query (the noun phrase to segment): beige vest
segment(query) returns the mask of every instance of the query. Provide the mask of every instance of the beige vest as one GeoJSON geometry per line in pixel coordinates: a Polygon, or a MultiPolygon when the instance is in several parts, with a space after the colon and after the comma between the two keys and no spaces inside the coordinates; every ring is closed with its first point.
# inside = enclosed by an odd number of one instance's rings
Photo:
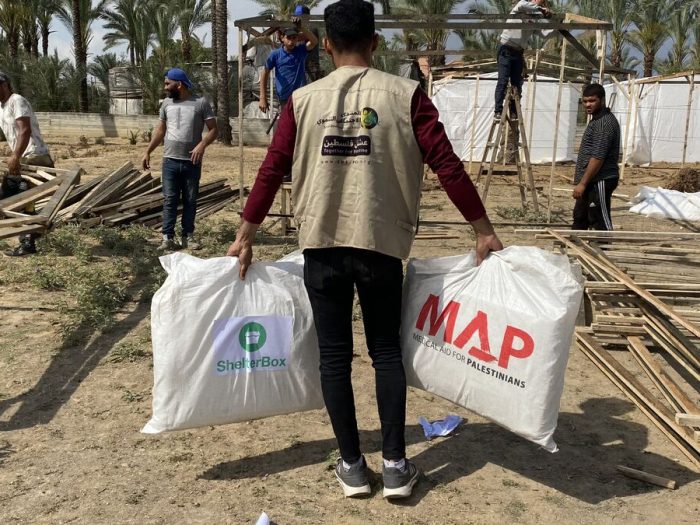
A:
{"type": "Polygon", "coordinates": [[[295,91],[293,100],[297,131],[292,172],[292,191],[301,249],[340,246],[366,249],[403,259],[409,255],[417,224],[423,169],[422,156],[414,135],[411,118],[411,101],[417,86],[416,82],[368,68],[346,66],[336,70],[328,76],[295,91]]]}

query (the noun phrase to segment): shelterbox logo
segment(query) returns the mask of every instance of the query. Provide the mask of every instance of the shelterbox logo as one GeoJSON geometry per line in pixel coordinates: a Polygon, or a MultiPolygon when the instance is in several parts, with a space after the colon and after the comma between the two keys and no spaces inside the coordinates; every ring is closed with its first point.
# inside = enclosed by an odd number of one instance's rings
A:
{"type": "Polygon", "coordinates": [[[232,373],[286,370],[291,349],[293,321],[292,316],[251,316],[216,320],[213,329],[214,364],[216,374],[220,375],[232,373]]]}
{"type": "Polygon", "coordinates": [[[510,358],[525,359],[531,356],[534,350],[534,339],[525,331],[510,325],[506,326],[501,343],[498,358],[492,354],[488,327],[488,315],[482,311],[477,311],[476,315],[470,320],[458,335],[454,337],[457,319],[461,306],[459,302],[451,300],[440,312],[440,297],[430,293],[419,314],[415,326],[417,330],[424,332],[426,323],[428,324],[428,336],[435,336],[444,325],[443,341],[462,350],[475,334],[478,338],[479,345],[470,347],[466,353],[483,362],[488,363],[496,361],[499,368],[508,369],[510,358]]]}
{"type": "Polygon", "coordinates": [[[239,341],[242,348],[249,352],[254,352],[260,350],[264,345],[266,341],[267,335],[265,328],[261,324],[254,322],[246,323],[239,333],[239,341]]]}

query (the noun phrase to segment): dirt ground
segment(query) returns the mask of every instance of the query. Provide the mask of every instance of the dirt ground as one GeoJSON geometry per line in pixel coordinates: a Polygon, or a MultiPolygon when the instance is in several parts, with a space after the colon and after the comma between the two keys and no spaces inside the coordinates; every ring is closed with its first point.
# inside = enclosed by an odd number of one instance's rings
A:
{"type": "MultiPolygon", "coordinates": [[[[252,524],[264,510],[276,524],[395,523],[411,524],[592,523],[697,523],[700,515],[700,480],[685,457],[572,345],[556,438],[561,451],[552,455],[479,416],[423,391],[408,391],[407,451],[425,474],[411,498],[399,504],[382,500],[380,478],[373,478],[373,495],[365,500],[344,500],[331,470],[337,447],[325,411],[315,411],[237,424],[151,436],[138,433],[151,414],[152,361],[148,358],[113,362],[113,348],[128,341],[149,341],[149,304],[132,302],[120,311],[117,325],[104,333],[96,333],[82,346],[62,342],[56,323],[63,307],[59,295],[23,285],[0,283],[0,523],[215,523],[252,524]],[[460,414],[465,420],[453,436],[427,442],[417,421],[419,416],[438,420],[450,413],[460,414]],[[675,492],[625,478],[614,470],[619,463],[677,480],[679,487],[675,492]]],[[[356,351],[354,381],[362,443],[371,469],[381,472],[380,438],[371,367],[364,347],[362,324],[355,321],[356,351]]],[[[107,144],[86,146],[49,141],[60,168],[81,164],[90,177],[110,171],[128,159],[139,165],[144,143],[131,146],[122,140],[108,139],[107,144]]],[[[464,253],[474,245],[468,226],[425,227],[419,233],[458,237],[416,240],[412,257],[432,257],[464,253]]],[[[239,149],[213,145],[206,154],[204,180],[225,177],[237,186],[239,149]]],[[[624,196],[613,201],[613,224],[620,230],[679,230],[681,225],[629,214],[624,196]]],[[[518,191],[506,177],[497,177],[489,191],[488,210],[494,223],[519,206],[518,191]]],[[[459,215],[437,184],[427,182],[421,216],[423,220],[459,220],[459,215]]],[[[661,185],[675,167],[660,169],[628,169],[617,193],[632,197],[641,185],[661,185]]],[[[294,249],[294,238],[273,235],[276,225],[267,221],[261,258],[274,259],[294,249]]],[[[504,244],[551,246],[527,233],[515,233],[513,226],[497,226],[504,244]]],[[[569,193],[554,192],[553,215],[555,222],[569,223],[573,202],[569,193]]],[[[245,173],[249,184],[265,152],[260,148],[245,148],[245,173]]],[[[216,226],[237,224],[238,203],[205,220],[216,226]]],[[[573,166],[558,166],[554,188],[567,188],[573,166]]],[[[549,166],[535,168],[538,187],[548,187],[549,166]]],[[[220,256],[232,239],[233,227],[220,241],[220,256]]],[[[161,168],[157,149],[152,168],[161,168]]]]}

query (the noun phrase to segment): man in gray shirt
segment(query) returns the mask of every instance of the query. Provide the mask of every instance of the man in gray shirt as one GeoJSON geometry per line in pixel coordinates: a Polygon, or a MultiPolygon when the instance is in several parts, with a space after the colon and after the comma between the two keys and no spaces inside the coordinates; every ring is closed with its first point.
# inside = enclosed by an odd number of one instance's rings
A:
{"type": "Polygon", "coordinates": [[[192,84],[183,69],[173,68],[166,73],[164,86],[169,98],[164,101],[160,110],[160,121],[143,156],[143,169],[150,169],[150,155],[159,144],[164,141],[164,151],[162,169],[162,189],[164,197],[163,216],[163,239],[160,250],[175,250],[181,248],[199,249],[198,244],[192,240],[195,225],[196,204],[201,174],[201,165],[205,149],[216,139],[218,133],[215,115],[209,103],[201,97],[192,94],[192,84]],[[180,246],[175,241],[175,227],[180,196],[183,204],[182,221],[182,237],[180,246]],[[209,131],[202,137],[205,124],[209,131]]]}

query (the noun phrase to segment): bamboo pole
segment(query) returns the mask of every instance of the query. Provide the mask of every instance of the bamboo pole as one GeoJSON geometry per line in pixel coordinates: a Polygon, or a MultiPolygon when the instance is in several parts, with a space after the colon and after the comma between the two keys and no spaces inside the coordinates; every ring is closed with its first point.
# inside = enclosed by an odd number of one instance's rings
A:
{"type": "Polygon", "coordinates": [[[605,63],[607,43],[607,31],[597,30],[597,33],[602,33],[601,38],[600,60],[599,71],[599,82],[602,86],[604,82],[605,70],[605,63]]]}
{"type": "Polygon", "coordinates": [[[480,83],[480,73],[477,73],[474,100],[472,119],[470,149],[470,155],[468,169],[468,173],[471,177],[471,170],[473,159],[474,152],[475,148],[476,132],[476,122],[478,114],[479,91],[480,83]]]}
{"type": "Polygon", "coordinates": [[[690,78],[690,82],[688,99],[686,117],[682,160],[681,167],[685,167],[688,142],[688,133],[692,107],[694,87],[695,81],[695,74],[691,72],[690,78]]]}
{"type": "Polygon", "coordinates": [[[242,87],[243,67],[243,62],[244,58],[243,53],[243,29],[239,27],[239,44],[238,77],[237,87],[238,91],[238,123],[239,145],[239,187],[240,209],[242,212],[244,205],[244,148],[243,125],[243,91],[242,87]]]}
{"type": "Polygon", "coordinates": [[[635,103],[634,93],[635,91],[635,85],[631,75],[628,75],[628,82],[627,87],[628,91],[627,98],[627,112],[625,126],[625,134],[623,150],[623,156],[620,171],[620,181],[624,180],[625,169],[627,161],[629,142],[630,124],[632,117],[632,110],[635,103]]]}
{"type": "Polygon", "coordinates": [[[531,89],[529,105],[529,123],[528,136],[526,137],[530,151],[532,151],[532,138],[535,114],[537,81],[537,71],[539,66],[540,54],[540,49],[536,50],[534,65],[532,74],[530,77],[531,83],[531,89]]]}
{"type": "Polygon", "coordinates": [[[553,191],[552,191],[556,165],[556,159],[558,143],[559,126],[561,113],[561,101],[563,89],[563,85],[566,57],[567,40],[563,40],[561,54],[560,72],[556,108],[555,129],[552,159],[548,192],[547,217],[547,221],[550,223],[551,219],[552,203],[553,191]]]}

